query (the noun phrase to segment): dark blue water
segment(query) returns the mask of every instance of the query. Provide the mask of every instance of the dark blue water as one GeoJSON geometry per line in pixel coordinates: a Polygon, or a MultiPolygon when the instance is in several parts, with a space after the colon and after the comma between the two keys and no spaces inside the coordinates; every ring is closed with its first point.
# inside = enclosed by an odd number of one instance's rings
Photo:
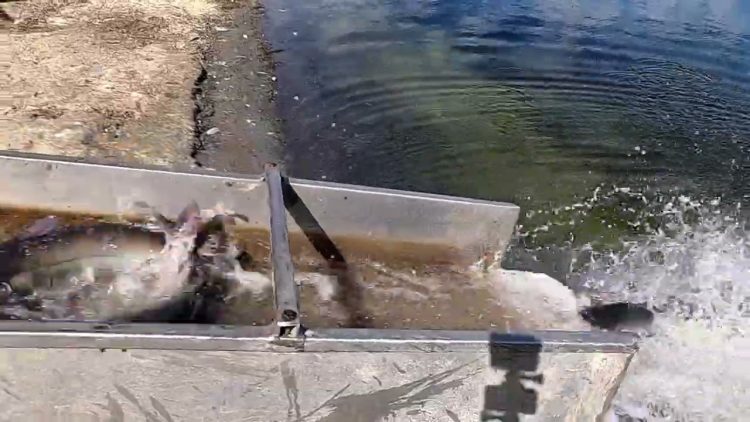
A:
{"type": "Polygon", "coordinates": [[[651,192],[651,199],[663,194],[744,200],[750,193],[750,3],[738,0],[544,1],[266,0],[266,33],[276,53],[280,108],[290,170],[296,176],[510,201],[523,206],[525,227],[544,228],[537,243],[556,244],[621,238],[643,228],[648,219],[633,192],[651,192]],[[557,225],[548,231],[549,215],[540,220],[538,210],[559,209],[557,225]],[[589,204],[585,215],[568,212],[583,203],[589,204]]]}

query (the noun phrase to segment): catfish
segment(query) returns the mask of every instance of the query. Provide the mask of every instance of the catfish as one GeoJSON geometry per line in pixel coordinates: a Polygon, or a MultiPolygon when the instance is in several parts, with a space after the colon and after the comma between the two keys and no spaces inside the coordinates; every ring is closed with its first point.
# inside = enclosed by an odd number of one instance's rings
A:
{"type": "MultiPolygon", "coordinates": [[[[234,216],[216,215],[209,219],[203,217],[196,203],[191,203],[181,212],[175,222],[154,212],[155,226],[129,224],[97,223],[92,225],[61,227],[54,217],[39,220],[13,239],[0,245],[0,312],[8,319],[43,319],[114,321],[175,319],[184,316],[186,307],[192,307],[189,313],[195,317],[198,308],[205,307],[205,301],[194,299],[213,285],[220,285],[221,271],[237,271],[226,251],[233,252],[224,233],[224,221],[234,216]],[[212,266],[219,260],[227,261],[218,269],[197,268],[212,266]]],[[[222,285],[221,294],[230,289],[222,285]]]]}

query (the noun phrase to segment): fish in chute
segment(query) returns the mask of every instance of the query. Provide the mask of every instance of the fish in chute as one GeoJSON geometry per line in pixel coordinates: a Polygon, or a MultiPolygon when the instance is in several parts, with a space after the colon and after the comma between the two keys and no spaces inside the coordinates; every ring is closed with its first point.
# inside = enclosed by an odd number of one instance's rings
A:
{"type": "Polygon", "coordinates": [[[49,217],[38,220],[12,239],[0,245],[0,318],[9,319],[120,321],[187,321],[210,322],[215,319],[218,306],[225,298],[243,289],[257,290],[258,277],[247,277],[238,259],[243,254],[231,240],[226,230],[240,216],[218,210],[202,210],[193,202],[183,209],[174,222],[154,211],[151,224],[119,224],[102,222],[76,226],[62,226],[57,218],[49,217]]]}

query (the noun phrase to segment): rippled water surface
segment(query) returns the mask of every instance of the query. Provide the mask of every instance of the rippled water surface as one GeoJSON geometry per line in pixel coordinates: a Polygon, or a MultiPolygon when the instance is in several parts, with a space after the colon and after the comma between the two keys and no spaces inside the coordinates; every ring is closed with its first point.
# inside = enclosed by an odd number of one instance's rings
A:
{"type": "Polygon", "coordinates": [[[653,187],[739,198],[750,193],[750,157],[747,153],[750,131],[750,3],[737,0],[545,1],[480,1],[268,0],[266,29],[278,67],[279,99],[291,171],[298,176],[512,201],[527,210],[569,206],[589,197],[597,186],[653,187]]]}

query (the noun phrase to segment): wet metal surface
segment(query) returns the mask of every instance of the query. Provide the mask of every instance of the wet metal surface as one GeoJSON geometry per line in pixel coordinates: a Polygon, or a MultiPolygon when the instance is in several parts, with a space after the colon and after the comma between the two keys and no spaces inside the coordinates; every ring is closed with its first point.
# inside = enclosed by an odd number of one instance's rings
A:
{"type": "MultiPolygon", "coordinates": [[[[522,318],[519,311],[504,305],[504,300],[487,280],[467,269],[468,262],[454,248],[410,243],[376,241],[366,238],[338,238],[334,245],[346,253],[346,261],[331,262],[302,234],[291,236],[291,249],[297,274],[296,280],[300,284],[301,316],[308,326],[329,327],[416,328],[420,329],[527,328],[544,328],[522,318]]],[[[221,319],[216,323],[264,325],[271,322],[274,312],[272,308],[273,296],[270,288],[271,264],[269,232],[265,230],[240,228],[233,231],[233,239],[247,254],[249,262],[246,267],[268,283],[261,294],[247,294],[232,299],[222,305],[221,319]]],[[[11,216],[0,227],[8,235],[15,235],[24,227],[45,216],[47,212],[0,209],[0,214],[11,216]]],[[[56,212],[61,225],[75,224],[92,225],[104,220],[117,221],[112,217],[80,216],[56,212]]],[[[45,252],[40,255],[44,263],[58,256],[45,252]]],[[[85,250],[99,252],[96,243],[85,250]]],[[[66,251],[65,244],[60,244],[61,251],[66,251]]],[[[158,250],[158,244],[151,249],[158,250]]]]}
{"type": "MultiPolygon", "coordinates": [[[[111,215],[131,215],[135,212],[142,212],[145,204],[168,216],[177,216],[186,203],[195,200],[202,206],[221,206],[247,216],[250,228],[266,227],[269,220],[266,193],[261,180],[254,177],[208,172],[170,172],[157,169],[144,169],[90,164],[48,157],[4,153],[0,157],[0,191],[5,207],[43,209],[57,212],[71,209],[80,214],[111,215]],[[191,189],[174,189],[174,186],[189,186],[191,189]]],[[[301,233],[306,226],[305,215],[313,215],[319,225],[331,239],[349,237],[451,246],[461,253],[463,259],[476,260],[488,252],[501,254],[510,240],[519,211],[518,207],[512,204],[446,196],[292,179],[291,185],[302,202],[287,205],[290,216],[290,234],[301,233]]]]}
{"type": "MultiPolygon", "coordinates": [[[[173,324],[128,324],[4,322],[0,326],[0,379],[9,398],[26,397],[0,409],[0,418],[65,419],[160,420],[244,419],[261,421],[309,420],[346,422],[414,418],[422,420],[464,420],[487,414],[529,415],[532,420],[593,420],[608,409],[609,401],[637,346],[634,335],[588,331],[529,331],[523,334],[512,333],[513,322],[528,330],[533,319],[524,314],[509,318],[503,334],[480,331],[442,331],[414,329],[484,325],[475,314],[477,301],[466,293],[473,288],[480,297],[488,287],[461,262],[503,250],[518,212],[512,205],[428,195],[298,181],[289,184],[295,195],[285,197],[284,205],[296,224],[289,227],[318,253],[317,261],[301,253],[297,258],[308,279],[300,281],[315,288],[316,296],[306,305],[303,291],[301,308],[317,309],[302,317],[312,327],[291,346],[280,342],[274,327],[173,324]],[[367,248],[338,251],[337,239],[348,236],[377,242],[404,242],[462,245],[456,258],[445,263],[399,259],[393,269],[373,263],[367,248]],[[337,302],[336,289],[329,289],[316,271],[327,268],[338,284],[361,293],[362,302],[339,302],[345,312],[352,306],[373,315],[372,328],[403,324],[411,330],[325,329],[326,302],[337,302]],[[428,312],[397,301],[405,299],[413,303],[449,305],[441,322],[439,308],[428,312]],[[414,320],[389,312],[398,309],[415,311],[426,319],[414,320]],[[383,215],[370,213],[367,204],[352,205],[369,198],[383,215]],[[393,293],[393,304],[371,293],[393,293]],[[368,279],[368,271],[356,267],[369,262],[371,274],[382,278],[368,279]],[[421,287],[429,289],[425,294],[409,297],[421,287]],[[28,378],[31,370],[48,375],[28,378]],[[477,228],[497,229],[488,235],[477,228]]],[[[9,178],[35,185],[35,191],[0,183],[0,190],[10,195],[8,206],[45,209],[44,215],[63,209],[80,214],[130,214],[135,203],[148,202],[157,209],[182,209],[185,193],[169,196],[168,182],[181,182],[212,198],[222,198],[234,206],[268,198],[259,181],[223,176],[172,173],[4,157],[9,178]],[[61,194],[75,191],[76,182],[93,175],[90,191],[59,200],[61,194]],[[123,198],[111,181],[129,182],[139,190],[123,198]]],[[[268,224],[269,210],[243,208],[251,233],[268,224]]],[[[265,261],[260,254],[250,261],[258,271],[268,266],[268,246],[265,261]]],[[[491,312],[507,312],[500,301],[486,304],[491,312]]],[[[360,319],[348,317],[340,322],[347,327],[360,319]]]]}
{"type": "MultiPolygon", "coordinates": [[[[505,309],[488,293],[492,287],[485,282],[477,284],[467,269],[469,265],[487,254],[500,253],[509,240],[518,211],[514,205],[459,198],[295,180],[291,180],[292,192],[285,192],[292,252],[301,273],[297,279],[303,285],[301,301],[311,304],[325,302],[320,306],[303,306],[303,318],[312,325],[335,327],[431,328],[462,329],[481,327],[514,327],[513,310],[505,309]]],[[[132,216],[146,204],[168,215],[176,215],[189,201],[198,200],[207,206],[218,204],[248,217],[248,224],[238,226],[238,240],[254,260],[251,269],[263,276],[269,276],[268,211],[266,189],[261,180],[220,174],[180,173],[85,164],[6,155],[0,157],[3,180],[15,180],[10,184],[0,184],[0,190],[8,207],[41,207],[39,217],[68,209],[79,213],[132,216]],[[174,185],[191,186],[191,190],[174,190],[174,185]]],[[[264,324],[268,301],[262,300],[261,307],[244,306],[242,301],[227,313],[225,323],[264,324]]]]}

